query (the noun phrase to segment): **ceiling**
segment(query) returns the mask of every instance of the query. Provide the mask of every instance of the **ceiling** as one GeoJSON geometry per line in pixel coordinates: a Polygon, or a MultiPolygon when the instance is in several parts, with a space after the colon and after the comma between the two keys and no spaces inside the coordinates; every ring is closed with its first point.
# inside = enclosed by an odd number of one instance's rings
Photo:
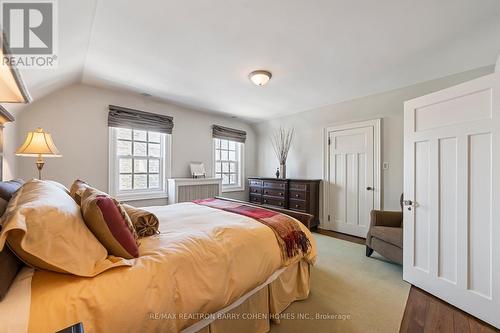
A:
{"type": "Polygon", "coordinates": [[[207,111],[229,114],[251,121],[260,121],[393,89],[495,63],[500,50],[500,1],[496,0],[318,0],[314,1],[296,0],[242,0],[220,1],[192,0],[173,1],[169,0],[66,0],[58,1],[59,21],[59,67],[54,70],[23,70],[22,75],[35,100],[66,85],[77,82],[152,94],[156,98],[207,111]],[[254,69],[265,69],[273,72],[273,78],[266,87],[253,86],[246,76],[254,69]]]}

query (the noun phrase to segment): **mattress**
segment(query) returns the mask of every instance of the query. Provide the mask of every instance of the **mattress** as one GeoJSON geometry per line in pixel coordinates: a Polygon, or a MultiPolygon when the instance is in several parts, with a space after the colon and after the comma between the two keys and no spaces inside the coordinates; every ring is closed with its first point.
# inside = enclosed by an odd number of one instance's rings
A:
{"type": "MultiPolygon", "coordinates": [[[[273,231],[259,222],[244,216],[190,203],[145,208],[159,217],[161,234],[141,239],[140,254],[132,267],[117,267],[92,278],[85,278],[45,271],[35,271],[31,285],[31,295],[28,332],[54,332],[82,321],[86,332],[179,332],[201,320],[208,314],[214,313],[230,305],[253,289],[263,284],[276,272],[282,268],[280,250],[273,231]]],[[[305,259],[312,264],[316,257],[316,245],[308,229],[301,225],[302,230],[311,238],[312,249],[305,259]]]]}

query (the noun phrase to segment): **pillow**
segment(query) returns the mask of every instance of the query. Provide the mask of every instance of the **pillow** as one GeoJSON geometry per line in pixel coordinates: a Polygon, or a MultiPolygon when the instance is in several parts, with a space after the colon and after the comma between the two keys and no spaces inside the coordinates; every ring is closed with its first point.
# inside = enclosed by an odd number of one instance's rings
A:
{"type": "Polygon", "coordinates": [[[84,191],[88,188],[90,188],[89,184],[79,179],[78,179],[76,180],[75,180],[70,189],[70,195],[75,201],[78,205],[81,205],[81,198],[84,191]]]}
{"type": "Polygon", "coordinates": [[[57,186],[51,183],[38,180],[32,180],[24,185],[14,196],[9,203],[3,222],[3,228],[0,234],[0,251],[4,246],[6,242],[17,256],[29,265],[39,269],[44,269],[62,273],[68,273],[85,277],[92,277],[110,268],[133,264],[119,258],[108,256],[106,250],[85,225],[79,207],[70,196],[57,186]]]}
{"type": "Polygon", "coordinates": [[[151,236],[159,233],[159,220],[154,214],[142,209],[137,208],[126,204],[122,204],[123,207],[128,215],[137,234],[139,238],[144,237],[151,236]]]}
{"type": "Polygon", "coordinates": [[[129,217],[121,205],[114,199],[104,193],[92,188],[87,188],[84,192],[81,198],[81,207],[85,223],[110,254],[127,259],[137,258],[139,255],[137,240],[137,235],[131,222],[129,217]]]}
{"type": "MultiPolygon", "coordinates": [[[[22,261],[15,256],[7,246],[0,253],[0,301],[5,297],[17,274],[23,265],[22,261]]],[[[3,215],[7,207],[9,201],[13,195],[22,185],[25,181],[18,179],[10,181],[0,182],[0,216],[3,215]]]]}

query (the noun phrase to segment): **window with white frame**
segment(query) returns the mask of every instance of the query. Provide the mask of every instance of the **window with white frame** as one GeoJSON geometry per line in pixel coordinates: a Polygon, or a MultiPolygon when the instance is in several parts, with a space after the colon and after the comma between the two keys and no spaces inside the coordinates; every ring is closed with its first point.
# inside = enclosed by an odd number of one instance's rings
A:
{"type": "Polygon", "coordinates": [[[166,197],[166,178],[168,162],[170,135],[150,131],[120,128],[110,128],[110,189],[113,195],[117,196],[120,200],[136,200],[166,197]]]}
{"type": "Polygon", "coordinates": [[[241,143],[230,140],[214,138],[215,168],[215,178],[222,178],[222,192],[244,190],[243,177],[243,143],[241,143]]]}

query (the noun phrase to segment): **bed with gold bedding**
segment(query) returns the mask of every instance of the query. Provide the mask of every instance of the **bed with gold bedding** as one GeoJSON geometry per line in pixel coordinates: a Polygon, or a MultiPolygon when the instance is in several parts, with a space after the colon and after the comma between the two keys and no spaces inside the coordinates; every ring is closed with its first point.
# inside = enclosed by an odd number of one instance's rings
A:
{"type": "Polygon", "coordinates": [[[81,277],[42,270],[36,270],[32,278],[28,328],[29,332],[55,332],[79,322],[83,323],[85,332],[217,332],[231,331],[238,327],[238,331],[261,332],[268,330],[269,319],[252,321],[250,316],[241,315],[246,312],[265,312],[272,315],[282,312],[292,301],[306,298],[309,291],[309,265],[315,262],[316,246],[310,232],[302,224],[298,223],[311,242],[311,249],[305,257],[298,255],[284,267],[281,253],[276,236],[268,226],[249,217],[193,203],[183,203],[173,205],[146,208],[159,218],[161,234],[140,239],[139,258],[131,259],[133,265],[113,268],[93,277],[81,277]],[[236,315],[224,317],[222,313],[232,313],[236,315]],[[223,322],[217,318],[228,319],[223,322]]]}

